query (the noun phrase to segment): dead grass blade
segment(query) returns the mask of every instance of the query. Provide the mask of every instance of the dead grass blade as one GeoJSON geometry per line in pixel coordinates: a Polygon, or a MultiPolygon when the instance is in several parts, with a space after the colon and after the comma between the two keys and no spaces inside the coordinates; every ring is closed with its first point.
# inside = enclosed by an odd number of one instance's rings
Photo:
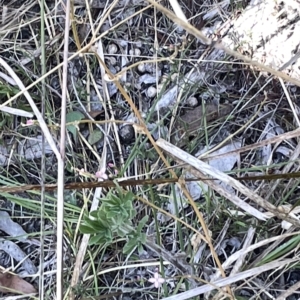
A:
{"type": "Polygon", "coordinates": [[[287,75],[282,72],[275,70],[256,61],[254,61],[243,55],[224,46],[221,42],[217,41],[217,42],[210,39],[206,37],[198,30],[193,26],[186,22],[182,20],[170,11],[159,4],[153,0],[147,0],[154,6],[175,22],[183,28],[188,32],[201,40],[204,44],[209,45],[217,49],[222,50],[229,55],[233,56],[244,61],[244,62],[248,63],[254,67],[256,67],[261,70],[271,73],[273,75],[283,79],[288,82],[290,82],[298,86],[300,86],[299,80],[293,78],[287,75]]]}
{"type": "MultiPolygon", "coordinates": [[[[30,95],[25,89],[25,87],[20,79],[10,66],[1,58],[0,59],[0,63],[14,80],[17,84],[20,89],[24,94],[34,113],[49,144],[52,150],[55,154],[58,159],[59,159],[60,155],[55,142],[41,114],[34,101],[30,95]]],[[[3,103],[5,104],[0,105],[1,108],[5,106],[7,104],[3,103]]],[[[8,102],[12,101],[10,98],[10,100],[6,102],[8,102]]]]}
{"type": "MultiPolygon", "coordinates": [[[[275,206],[268,202],[235,179],[199,160],[198,160],[193,156],[169,143],[162,139],[157,140],[157,145],[165,151],[173,156],[190,165],[198,171],[202,173],[202,172],[208,175],[218,179],[227,184],[231,186],[244,195],[265,209],[271,212],[278,217],[289,222],[298,227],[300,226],[300,222],[297,220],[278,210],[275,206]]],[[[257,215],[267,218],[266,216],[257,211],[257,215]]],[[[218,188],[217,192],[222,192],[222,190],[218,188]]],[[[231,200],[230,197],[234,196],[230,194],[229,200],[231,200]]]]}
{"type": "Polygon", "coordinates": [[[65,28],[64,41],[62,83],[61,115],[61,119],[60,144],[60,155],[58,158],[57,183],[58,183],[57,194],[57,243],[56,247],[57,263],[56,288],[56,294],[57,300],[63,299],[63,286],[64,288],[63,279],[63,268],[64,264],[63,262],[64,252],[63,248],[64,232],[64,168],[66,136],[66,104],[67,94],[68,66],[69,44],[70,13],[70,8],[71,6],[70,1],[72,0],[67,0],[66,7],[65,28]]]}
{"type": "Polygon", "coordinates": [[[300,287],[300,281],[299,281],[290,287],[285,291],[278,297],[277,296],[276,300],[284,300],[288,298],[288,296],[293,295],[294,295],[294,294],[300,287]]]}
{"type": "Polygon", "coordinates": [[[254,268],[226,278],[220,279],[212,283],[207,284],[203,286],[172,296],[161,299],[164,300],[183,300],[191,298],[205,293],[213,290],[219,287],[222,287],[247,278],[261,274],[262,272],[266,272],[270,270],[278,268],[282,268],[287,265],[292,263],[298,261],[298,257],[293,259],[288,259],[281,261],[274,262],[266,264],[263,266],[254,268]]]}
{"type": "Polygon", "coordinates": [[[286,140],[300,136],[300,129],[297,129],[292,131],[284,133],[280,135],[258,142],[254,144],[245,146],[240,148],[241,149],[236,149],[232,151],[227,152],[223,154],[213,155],[207,155],[206,153],[202,154],[199,158],[203,160],[210,159],[214,159],[229,156],[236,153],[241,153],[255,149],[271,144],[275,143],[279,143],[286,140]]]}
{"type": "MultiPolygon", "coordinates": [[[[298,159],[300,155],[300,144],[299,142],[296,148],[291,156],[289,161],[291,161],[283,168],[282,172],[287,174],[294,165],[294,161],[298,159]]],[[[269,192],[266,197],[267,201],[270,198],[273,193],[280,182],[280,180],[276,180],[276,181],[272,186],[269,192]]]]}
{"type": "Polygon", "coordinates": [[[279,235],[274,237],[268,238],[254,244],[248,246],[248,248],[242,249],[236,252],[227,258],[225,262],[222,265],[225,270],[227,269],[236,261],[242,256],[246,255],[246,254],[251,252],[273,242],[277,242],[277,240],[279,245],[284,239],[289,237],[298,235],[299,231],[297,232],[287,233],[279,235]]]}

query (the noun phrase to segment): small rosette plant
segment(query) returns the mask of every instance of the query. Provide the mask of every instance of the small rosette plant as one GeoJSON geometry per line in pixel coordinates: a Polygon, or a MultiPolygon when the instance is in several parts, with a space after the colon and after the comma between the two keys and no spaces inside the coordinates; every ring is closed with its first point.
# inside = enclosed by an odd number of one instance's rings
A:
{"type": "Polygon", "coordinates": [[[106,198],[102,199],[102,203],[98,210],[92,212],[84,217],[79,230],[83,233],[92,235],[89,242],[91,245],[98,244],[111,243],[116,238],[123,238],[127,241],[123,248],[123,252],[127,254],[135,250],[136,246],[140,253],[143,249],[143,245],[146,241],[146,236],[143,232],[143,229],[148,219],[147,215],[140,221],[136,228],[134,229],[132,220],[136,217],[136,211],[133,206],[134,194],[130,191],[123,191],[118,185],[114,191],[111,190],[107,195],[106,198]]]}

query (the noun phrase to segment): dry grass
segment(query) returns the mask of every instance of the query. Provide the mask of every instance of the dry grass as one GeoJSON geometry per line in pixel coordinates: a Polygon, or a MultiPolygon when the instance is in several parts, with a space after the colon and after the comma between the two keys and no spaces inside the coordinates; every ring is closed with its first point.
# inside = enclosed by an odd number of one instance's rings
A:
{"type": "MultiPolygon", "coordinates": [[[[222,2],[173,1],[171,6],[165,1],[158,3],[132,0],[125,6],[125,1],[103,2],[75,0],[71,7],[71,13],[67,15],[63,3],[50,1],[45,4],[45,13],[41,14],[40,3],[31,0],[23,4],[18,1],[5,1],[0,11],[2,16],[0,50],[0,121],[2,142],[0,146],[0,184],[6,186],[59,183],[58,191],[1,193],[2,207],[34,239],[40,239],[42,251],[35,244],[28,247],[11,236],[38,268],[41,261],[43,266],[37,275],[24,273],[24,267],[2,250],[0,265],[22,275],[39,290],[38,299],[94,299],[206,299],[232,298],[245,299],[298,299],[298,254],[298,178],[239,181],[233,178],[298,172],[299,142],[298,93],[299,80],[286,66],[276,68],[251,60],[249,49],[242,48],[243,41],[239,39],[233,51],[227,39],[229,29],[249,3],[238,1],[222,2]],[[134,216],[126,226],[138,232],[140,221],[149,216],[142,230],[146,237],[141,248],[123,253],[131,234],[114,235],[112,241],[90,245],[93,235],[82,233],[80,226],[90,211],[101,210],[114,196],[132,195],[134,216]],[[118,176],[117,180],[179,178],[176,184],[148,185],[63,191],[63,182],[88,182],[97,180],[96,175],[104,171],[118,176]],[[184,127],[185,144],[179,149],[168,142],[175,130],[182,131],[177,125],[179,116],[187,121],[194,99],[202,112],[194,122],[199,122],[198,128],[189,129],[189,121],[184,127]],[[193,176],[209,179],[193,182],[183,180],[193,176]],[[71,24],[68,39],[64,25],[69,17],[71,24]],[[230,107],[229,113],[221,114],[220,107],[230,107]],[[28,118],[37,119],[36,123],[25,125],[28,118]],[[66,127],[67,136],[62,138],[61,129],[66,127]],[[159,287],[154,286],[161,275],[159,287]],[[165,10],[175,11],[176,17],[165,10]],[[61,162],[65,151],[65,164],[61,162]],[[39,138],[44,133],[45,141],[39,138]],[[183,21],[185,15],[189,23],[183,21]]],[[[135,236],[137,247],[141,236],[135,236]]],[[[115,222],[121,217],[116,211],[115,222]]]]}

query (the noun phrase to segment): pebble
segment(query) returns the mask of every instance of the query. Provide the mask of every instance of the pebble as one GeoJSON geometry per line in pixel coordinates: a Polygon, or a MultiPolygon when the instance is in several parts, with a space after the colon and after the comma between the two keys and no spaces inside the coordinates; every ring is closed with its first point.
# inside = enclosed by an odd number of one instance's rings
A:
{"type": "Polygon", "coordinates": [[[123,142],[123,143],[128,144],[132,142],[135,136],[134,130],[132,126],[130,125],[125,125],[119,129],[119,135],[123,142]]]}

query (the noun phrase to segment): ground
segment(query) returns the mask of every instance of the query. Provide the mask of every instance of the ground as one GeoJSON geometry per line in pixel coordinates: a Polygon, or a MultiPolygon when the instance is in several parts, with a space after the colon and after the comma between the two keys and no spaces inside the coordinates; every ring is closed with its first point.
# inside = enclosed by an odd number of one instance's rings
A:
{"type": "Polygon", "coordinates": [[[182,18],[176,2],[193,28],[189,29],[155,5],[140,0],[100,1],[74,0],[68,15],[64,2],[46,1],[44,9],[38,1],[25,1],[2,1],[0,33],[0,104],[1,141],[0,146],[1,236],[0,262],[2,267],[1,290],[5,298],[9,286],[17,293],[35,293],[36,299],[55,299],[60,284],[56,281],[59,264],[56,247],[59,240],[63,246],[62,293],[69,299],[214,299],[222,297],[230,299],[299,299],[298,234],[298,160],[300,148],[298,140],[299,114],[299,43],[297,35],[299,23],[299,1],[174,1],[158,3],[182,18]],[[63,236],[59,234],[61,196],[55,185],[61,183],[59,172],[63,172],[65,182],[63,236]],[[58,153],[65,147],[65,163],[61,169],[58,153]],[[87,188],[84,184],[98,181],[104,186],[87,188]],[[61,145],[61,127],[66,129],[66,137],[61,145]],[[67,73],[63,74],[63,64],[68,58],[67,73]],[[67,53],[65,46],[65,33],[69,33],[67,53]],[[65,29],[65,21],[69,17],[71,26],[65,29]],[[45,191],[40,190],[45,182],[45,191]]]}

